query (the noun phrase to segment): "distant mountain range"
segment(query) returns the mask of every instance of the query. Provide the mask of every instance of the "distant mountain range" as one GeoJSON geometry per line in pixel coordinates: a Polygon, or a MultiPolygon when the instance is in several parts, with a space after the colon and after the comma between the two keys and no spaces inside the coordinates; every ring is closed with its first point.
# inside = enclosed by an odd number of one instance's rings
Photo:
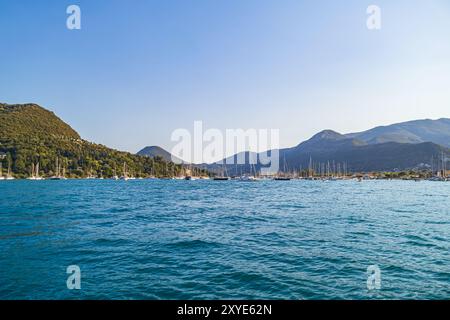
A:
{"type": "Polygon", "coordinates": [[[443,118],[438,120],[419,120],[400,123],[387,126],[382,126],[358,133],[347,134],[346,137],[359,139],[369,144],[378,144],[387,142],[408,143],[412,143],[414,144],[426,142],[431,142],[450,148],[450,119],[443,118]]]}
{"type": "MultiPolygon", "coordinates": [[[[279,150],[280,161],[280,171],[287,171],[305,169],[312,165],[316,167],[321,166],[346,166],[347,170],[364,172],[373,171],[396,171],[421,167],[426,168],[432,165],[432,159],[440,159],[442,154],[450,157],[450,119],[440,119],[438,120],[419,120],[378,127],[360,133],[343,134],[330,130],[325,130],[294,147],[279,150]]],[[[262,169],[259,163],[254,167],[247,165],[228,165],[226,168],[230,176],[262,169]]],[[[216,172],[223,170],[223,165],[217,163],[213,164],[203,164],[199,167],[216,172]]],[[[155,154],[163,154],[165,158],[170,158],[170,153],[158,147],[150,147],[157,148],[155,154]]],[[[223,160],[229,163],[228,159],[237,159],[238,154],[223,160]]],[[[250,152],[244,152],[247,163],[250,156],[250,152]]],[[[144,154],[143,150],[138,154],[144,154]]]]}
{"type": "Polygon", "coordinates": [[[280,165],[283,170],[284,163],[289,169],[309,168],[311,161],[313,164],[332,165],[338,163],[342,166],[345,164],[351,171],[393,171],[409,169],[431,165],[431,158],[438,159],[442,153],[450,155],[450,149],[432,142],[412,143],[387,142],[371,144],[359,139],[340,134],[336,132],[327,130],[322,132],[293,148],[284,149],[280,150],[280,165]]]}

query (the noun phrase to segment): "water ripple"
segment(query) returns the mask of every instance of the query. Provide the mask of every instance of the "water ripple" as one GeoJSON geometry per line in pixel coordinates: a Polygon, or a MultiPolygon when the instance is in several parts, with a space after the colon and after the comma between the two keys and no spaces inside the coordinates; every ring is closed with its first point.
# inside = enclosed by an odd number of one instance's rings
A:
{"type": "Polygon", "coordinates": [[[246,184],[233,181],[221,183],[210,181],[105,181],[44,181],[37,183],[18,181],[0,184],[0,242],[2,246],[0,253],[0,298],[9,299],[299,299],[447,299],[450,293],[450,211],[447,200],[450,194],[450,184],[425,182],[419,185],[401,181],[337,182],[292,181],[284,184],[269,182],[246,184]],[[79,265],[82,271],[83,290],[75,294],[65,288],[66,267],[73,264],[79,265]],[[375,292],[366,290],[367,267],[376,264],[382,269],[382,290],[375,292]]]}

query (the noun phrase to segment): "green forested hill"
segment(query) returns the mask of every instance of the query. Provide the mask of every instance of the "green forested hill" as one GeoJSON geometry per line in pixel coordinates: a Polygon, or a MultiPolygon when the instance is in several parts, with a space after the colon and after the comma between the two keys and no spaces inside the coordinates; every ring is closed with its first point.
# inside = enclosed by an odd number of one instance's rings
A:
{"type": "Polygon", "coordinates": [[[111,149],[105,146],[91,143],[82,139],[77,132],[51,112],[35,104],[12,105],[0,104],[0,154],[4,175],[9,163],[12,171],[16,177],[25,177],[30,175],[32,164],[39,162],[41,175],[48,176],[55,174],[56,163],[57,159],[66,172],[68,177],[85,177],[89,175],[108,177],[113,176],[115,169],[118,176],[123,174],[123,164],[127,164],[129,174],[136,176],[171,176],[182,171],[181,167],[165,161],[160,158],[153,159],[111,149]]]}
{"type": "Polygon", "coordinates": [[[52,112],[45,109],[35,104],[12,105],[0,104],[0,119],[1,137],[6,137],[14,139],[25,139],[29,137],[33,137],[41,139],[46,139],[50,136],[58,138],[81,139],[78,133],[60,119],[52,112]]]}

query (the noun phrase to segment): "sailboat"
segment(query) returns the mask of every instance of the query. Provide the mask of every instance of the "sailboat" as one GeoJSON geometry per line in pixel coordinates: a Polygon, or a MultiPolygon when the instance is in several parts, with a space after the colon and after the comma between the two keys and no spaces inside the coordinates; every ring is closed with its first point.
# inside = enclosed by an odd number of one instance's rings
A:
{"type": "Polygon", "coordinates": [[[2,167],[2,162],[0,162],[0,180],[5,180],[5,177],[3,176],[2,167]]]}
{"type": "Polygon", "coordinates": [[[61,172],[61,167],[59,163],[59,159],[57,156],[56,161],[55,175],[50,178],[50,180],[65,180],[68,178],[65,178],[65,168],[62,169],[62,175],[61,172]]]}
{"type": "Polygon", "coordinates": [[[135,178],[131,176],[128,176],[127,166],[125,162],[124,161],[123,170],[123,176],[119,179],[126,181],[130,180],[134,180],[135,178]]]}
{"type": "Polygon", "coordinates": [[[92,170],[93,169],[89,168],[88,175],[86,178],[88,180],[92,180],[98,178],[92,174],[92,170]]]}
{"type": "Polygon", "coordinates": [[[39,172],[39,163],[38,161],[35,167],[35,180],[44,180],[44,178],[42,177],[40,177],[39,172]]]}
{"type": "Polygon", "coordinates": [[[441,152],[442,166],[442,173],[441,178],[442,176],[442,181],[448,181],[447,172],[446,164],[447,160],[447,158],[444,154],[444,152],[441,152]]]}
{"type": "Polygon", "coordinates": [[[55,174],[54,176],[50,177],[50,180],[60,180],[59,175],[59,161],[58,156],[56,159],[55,174]]]}
{"type": "Polygon", "coordinates": [[[123,168],[123,176],[119,179],[126,181],[129,179],[128,176],[126,163],[124,161],[123,168]]]}
{"type": "Polygon", "coordinates": [[[192,181],[198,180],[198,178],[193,176],[187,176],[183,179],[187,180],[192,181]]]}
{"type": "Polygon", "coordinates": [[[439,181],[448,181],[447,174],[446,164],[447,160],[445,155],[444,157],[444,152],[441,152],[441,165],[439,175],[439,181]]]}
{"type": "Polygon", "coordinates": [[[242,175],[238,178],[238,181],[247,182],[255,182],[260,180],[257,176],[256,167],[252,164],[251,163],[250,170],[250,174],[246,174],[242,175]],[[252,171],[254,170],[255,175],[252,175],[252,171]]]}
{"type": "Polygon", "coordinates": [[[286,170],[287,172],[286,167],[287,169],[286,160],[284,157],[284,169],[282,174],[278,174],[274,179],[276,181],[290,181],[291,179],[290,177],[286,175],[286,170]]]}
{"type": "Polygon", "coordinates": [[[276,181],[290,181],[291,179],[290,177],[282,176],[278,176],[273,179],[276,181]]]}
{"type": "Polygon", "coordinates": [[[66,176],[65,178],[66,172],[66,168],[64,167],[63,166],[62,171],[61,180],[67,180],[66,176]]]}
{"type": "Polygon", "coordinates": [[[259,180],[253,176],[249,175],[243,175],[238,178],[238,181],[247,182],[254,182],[259,180]]]}
{"type": "Polygon", "coordinates": [[[119,176],[118,178],[116,171],[116,168],[114,168],[114,174],[112,178],[114,180],[119,180],[119,176]]]}
{"type": "Polygon", "coordinates": [[[35,173],[34,162],[33,164],[32,162],[31,167],[30,177],[27,178],[27,180],[35,180],[35,173]]]}
{"type": "Polygon", "coordinates": [[[16,179],[11,175],[11,165],[9,161],[8,162],[8,170],[7,175],[5,179],[8,180],[12,180],[16,179]]]}
{"type": "Polygon", "coordinates": [[[447,159],[443,152],[441,152],[441,155],[436,157],[436,165],[434,168],[434,157],[431,158],[431,177],[427,180],[432,181],[450,181],[450,179],[447,173],[446,165],[447,159]]]}
{"type": "Polygon", "coordinates": [[[155,164],[153,158],[151,158],[151,162],[150,175],[147,179],[154,180],[152,179],[157,179],[155,175],[155,171],[154,168],[155,164]]]}
{"type": "Polygon", "coordinates": [[[230,177],[228,176],[226,166],[224,162],[223,164],[222,171],[222,175],[220,176],[215,176],[213,179],[213,180],[218,181],[226,181],[230,180],[230,177]]]}
{"type": "Polygon", "coordinates": [[[196,171],[192,168],[192,164],[188,170],[187,174],[184,179],[187,180],[191,181],[198,180],[198,177],[195,176],[195,172],[193,171],[196,171]]]}
{"type": "Polygon", "coordinates": [[[230,180],[230,177],[221,176],[217,176],[213,178],[213,180],[218,181],[226,181],[230,180]]]}
{"type": "Polygon", "coordinates": [[[39,161],[35,166],[33,162],[31,168],[31,174],[29,178],[26,179],[31,180],[43,180],[43,178],[39,176],[39,161]]]}

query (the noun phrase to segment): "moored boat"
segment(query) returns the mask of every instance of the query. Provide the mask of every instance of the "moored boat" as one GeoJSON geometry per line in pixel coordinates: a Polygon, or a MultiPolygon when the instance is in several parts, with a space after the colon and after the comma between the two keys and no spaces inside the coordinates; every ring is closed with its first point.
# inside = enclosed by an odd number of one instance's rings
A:
{"type": "Polygon", "coordinates": [[[216,181],[226,181],[230,180],[230,177],[218,176],[220,177],[214,177],[213,180],[216,181]]]}

